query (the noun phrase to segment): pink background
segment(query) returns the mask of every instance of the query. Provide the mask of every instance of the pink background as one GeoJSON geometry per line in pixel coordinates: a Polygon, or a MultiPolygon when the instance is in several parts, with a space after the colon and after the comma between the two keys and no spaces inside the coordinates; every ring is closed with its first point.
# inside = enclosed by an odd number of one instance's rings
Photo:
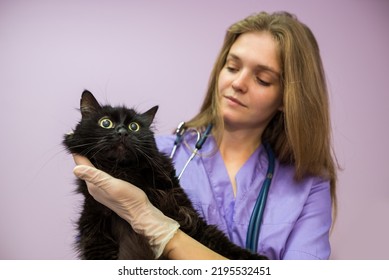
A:
{"type": "Polygon", "coordinates": [[[329,84],[335,147],[342,170],[339,174],[339,215],[331,237],[334,259],[389,259],[389,187],[388,141],[389,101],[388,87],[389,43],[389,0],[337,0],[315,1],[306,0],[248,1],[217,0],[211,1],[150,0],[142,1],[88,1],[0,0],[0,92],[2,108],[0,114],[0,259],[75,259],[72,244],[75,233],[72,223],[77,219],[80,197],[74,194],[72,169],[74,164],[61,145],[62,135],[74,127],[80,116],[77,109],[81,92],[87,87],[103,102],[122,103],[144,110],[156,104],[160,105],[157,121],[158,134],[170,132],[182,120],[187,119],[197,112],[204,93],[210,71],[227,27],[232,23],[252,13],[263,10],[269,11],[286,10],[294,13],[313,30],[319,42],[329,84]]]}

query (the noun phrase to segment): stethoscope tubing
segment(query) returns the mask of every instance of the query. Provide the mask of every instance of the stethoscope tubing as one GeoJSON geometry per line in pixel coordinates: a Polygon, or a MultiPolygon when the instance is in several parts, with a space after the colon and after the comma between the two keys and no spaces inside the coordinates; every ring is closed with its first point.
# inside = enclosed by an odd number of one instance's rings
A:
{"type": "Polygon", "coordinates": [[[275,164],[275,157],[271,148],[268,143],[264,143],[264,146],[267,153],[268,159],[268,167],[265,180],[263,184],[260,192],[258,196],[253,210],[251,216],[248,228],[246,239],[246,248],[253,252],[257,252],[259,236],[261,228],[261,225],[266,204],[269,190],[273,176],[274,172],[275,164]]]}
{"type": "Polygon", "coordinates": [[[185,122],[181,122],[178,126],[175,133],[176,135],[176,137],[173,148],[171,152],[170,156],[171,160],[174,156],[177,149],[181,143],[183,139],[183,135],[184,135],[186,131],[185,122]]]}

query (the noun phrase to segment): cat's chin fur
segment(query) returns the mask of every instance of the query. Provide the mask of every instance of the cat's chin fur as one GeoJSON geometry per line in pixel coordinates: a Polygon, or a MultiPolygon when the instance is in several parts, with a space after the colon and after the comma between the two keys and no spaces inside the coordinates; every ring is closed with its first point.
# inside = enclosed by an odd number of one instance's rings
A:
{"type": "MultiPolygon", "coordinates": [[[[158,151],[151,126],[158,107],[156,106],[141,114],[132,109],[124,107],[101,106],[89,91],[84,91],[81,98],[80,106],[82,118],[71,134],[65,134],[63,143],[69,152],[86,156],[98,168],[119,179],[127,181],[141,188],[147,195],[151,203],[165,214],[178,222],[182,231],[219,254],[231,259],[267,259],[265,256],[254,254],[233,244],[226,236],[213,225],[209,225],[197,213],[188,197],[180,186],[171,160],[165,155],[158,151]],[[107,128],[107,122],[101,122],[102,118],[109,119],[113,124],[107,128]],[[139,126],[138,130],[132,130],[130,124],[134,122],[139,126]],[[127,129],[125,133],[123,137],[123,129],[127,129]]],[[[85,259],[155,259],[154,255],[146,238],[134,232],[130,225],[109,209],[96,201],[88,192],[84,181],[77,179],[77,191],[83,194],[84,200],[81,214],[77,224],[78,237],[76,243],[80,258],[85,259]]]]}

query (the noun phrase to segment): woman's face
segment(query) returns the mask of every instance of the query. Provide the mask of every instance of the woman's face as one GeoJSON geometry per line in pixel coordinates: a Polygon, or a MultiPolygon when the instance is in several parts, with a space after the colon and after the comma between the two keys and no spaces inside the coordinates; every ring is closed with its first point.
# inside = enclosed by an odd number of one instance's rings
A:
{"type": "Polygon", "coordinates": [[[280,66],[276,43],[269,33],[265,32],[249,32],[239,36],[232,46],[228,54],[226,62],[219,75],[218,86],[221,110],[224,120],[226,129],[257,129],[262,132],[277,111],[282,109],[282,98],[280,82],[280,66]]]}

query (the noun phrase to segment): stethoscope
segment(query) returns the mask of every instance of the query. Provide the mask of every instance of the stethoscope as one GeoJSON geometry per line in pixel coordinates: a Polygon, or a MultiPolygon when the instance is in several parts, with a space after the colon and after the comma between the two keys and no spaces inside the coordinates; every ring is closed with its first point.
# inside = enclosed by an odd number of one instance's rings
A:
{"type": "MultiPolygon", "coordinates": [[[[181,171],[178,176],[178,179],[180,179],[187,167],[190,162],[201,149],[203,146],[212,129],[213,125],[209,124],[206,128],[203,134],[201,135],[199,131],[195,130],[197,134],[197,140],[195,146],[195,148],[181,171]]],[[[184,135],[186,131],[185,122],[181,122],[178,126],[176,130],[176,137],[173,148],[171,152],[170,158],[173,159],[175,153],[178,147],[179,147],[183,140],[184,135]]]]}
{"type": "MultiPolygon", "coordinates": [[[[275,157],[273,152],[269,144],[265,141],[264,146],[266,151],[268,159],[268,166],[265,179],[262,186],[261,190],[258,196],[254,207],[251,215],[246,238],[246,248],[253,252],[257,252],[258,243],[259,235],[265,207],[269,190],[273,176],[274,172],[275,162],[275,157]]],[[[178,180],[181,178],[188,165],[191,161],[201,149],[206,141],[212,129],[213,125],[209,124],[202,135],[198,130],[196,130],[197,138],[195,148],[182,169],[178,176],[178,180]]],[[[178,126],[175,133],[176,137],[170,156],[171,159],[173,159],[177,149],[183,141],[184,136],[187,129],[184,122],[181,122],[178,126]]]]}

